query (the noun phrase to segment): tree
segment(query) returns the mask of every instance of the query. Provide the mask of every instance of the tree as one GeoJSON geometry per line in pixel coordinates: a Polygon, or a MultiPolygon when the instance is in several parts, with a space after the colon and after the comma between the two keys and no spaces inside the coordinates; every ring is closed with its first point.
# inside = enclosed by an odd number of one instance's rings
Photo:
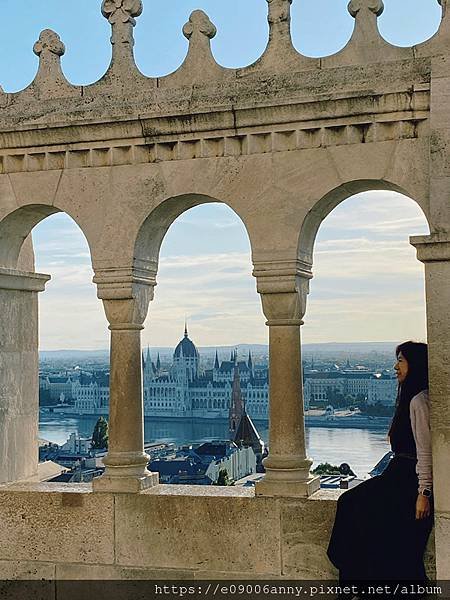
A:
{"type": "Polygon", "coordinates": [[[93,433],[91,445],[92,449],[108,449],[108,423],[103,416],[100,416],[96,423],[93,433]]]}
{"type": "Polygon", "coordinates": [[[224,468],[219,470],[219,472],[217,480],[215,484],[215,485],[220,486],[227,486],[232,485],[232,483],[230,479],[226,468],[224,468]]]}
{"type": "Polygon", "coordinates": [[[332,465],[328,462],[319,464],[316,468],[312,470],[312,473],[316,475],[343,475],[347,476],[348,475],[354,476],[355,474],[347,463],[342,463],[340,466],[332,465]]]}

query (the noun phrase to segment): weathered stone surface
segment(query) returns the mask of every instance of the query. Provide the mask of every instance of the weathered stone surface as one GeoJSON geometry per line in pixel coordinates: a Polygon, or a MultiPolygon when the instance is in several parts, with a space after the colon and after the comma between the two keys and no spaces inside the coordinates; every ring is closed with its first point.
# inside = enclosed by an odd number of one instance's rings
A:
{"type": "Polygon", "coordinates": [[[150,493],[138,495],[122,495],[115,498],[116,531],[116,562],[122,566],[139,566],[149,568],[191,569],[204,572],[215,571],[242,572],[255,574],[264,573],[276,574],[280,572],[280,555],[279,504],[274,500],[262,498],[160,496],[150,493]]]}
{"type": "Polygon", "coordinates": [[[48,562],[10,560],[0,560],[0,580],[53,580],[55,577],[55,565],[48,562]]]}
{"type": "Polygon", "coordinates": [[[439,512],[435,518],[435,532],[436,554],[436,579],[448,579],[448,574],[450,571],[450,555],[448,551],[450,543],[450,512],[439,512]]]}
{"type": "Polygon", "coordinates": [[[63,580],[73,581],[82,580],[166,580],[185,580],[194,579],[194,571],[171,569],[148,569],[118,566],[119,565],[99,565],[73,564],[56,564],[56,580],[63,580]]]}
{"type": "Polygon", "coordinates": [[[296,502],[283,500],[281,504],[282,559],[282,574],[308,580],[321,579],[331,579],[336,578],[337,572],[327,558],[326,551],[331,532],[336,506],[334,501],[323,501],[313,500],[296,502]]]}
{"type": "Polygon", "coordinates": [[[36,491],[28,491],[29,487],[0,488],[0,560],[47,561],[57,563],[71,562],[112,564],[114,559],[113,499],[111,495],[84,493],[85,487],[75,491],[60,492],[58,486],[52,491],[52,483],[45,486],[35,486],[36,491]]]}

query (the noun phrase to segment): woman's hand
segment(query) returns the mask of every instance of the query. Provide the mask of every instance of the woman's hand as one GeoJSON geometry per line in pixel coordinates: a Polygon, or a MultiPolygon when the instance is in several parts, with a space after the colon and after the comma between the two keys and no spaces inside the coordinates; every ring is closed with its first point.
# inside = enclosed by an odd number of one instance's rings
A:
{"type": "Polygon", "coordinates": [[[417,498],[416,505],[416,519],[423,519],[430,516],[431,509],[430,504],[429,498],[426,497],[419,493],[417,498]]]}

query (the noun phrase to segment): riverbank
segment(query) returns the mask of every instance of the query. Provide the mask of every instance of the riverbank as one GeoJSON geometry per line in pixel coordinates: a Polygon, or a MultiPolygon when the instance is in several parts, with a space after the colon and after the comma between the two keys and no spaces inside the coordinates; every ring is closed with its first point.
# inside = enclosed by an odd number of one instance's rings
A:
{"type": "MultiPolygon", "coordinates": [[[[305,415],[305,427],[367,429],[388,429],[392,417],[374,417],[358,414],[352,414],[348,415],[305,415]]],[[[145,415],[146,420],[154,419],[162,423],[215,423],[222,425],[229,422],[227,418],[219,417],[191,417],[152,415],[145,415]]],[[[50,410],[45,407],[40,409],[40,415],[51,417],[65,419],[69,418],[76,419],[92,419],[101,416],[108,418],[108,413],[102,412],[87,414],[82,414],[66,411],[56,411],[50,410]]],[[[268,427],[268,419],[252,419],[254,423],[264,427],[268,427]]]]}

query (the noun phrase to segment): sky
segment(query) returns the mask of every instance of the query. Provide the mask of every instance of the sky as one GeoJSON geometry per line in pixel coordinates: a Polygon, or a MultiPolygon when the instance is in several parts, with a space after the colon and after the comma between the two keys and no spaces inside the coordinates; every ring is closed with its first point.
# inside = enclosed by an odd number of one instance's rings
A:
{"type": "MultiPolygon", "coordinates": [[[[425,219],[414,201],[390,192],[371,192],[346,200],[330,214],[321,227],[315,248],[314,273],[303,330],[303,342],[390,341],[425,337],[423,270],[407,240],[409,235],[428,232],[425,219]]],[[[171,226],[162,246],[158,284],[143,334],[144,345],[173,346],[181,338],[186,317],[192,339],[199,345],[223,345],[243,343],[267,343],[267,331],[251,271],[249,242],[244,227],[236,215],[226,206],[216,204],[197,207],[185,213],[171,226]]],[[[109,25],[100,12],[101,0],[79,0],[75,3],[58,0],[0,0],[2,8],[0,27],[0,86],[10,93],[24,88],[33,80],[38,62],[31,50],[42,29],[52,28],[60,35],[68,50],[61,61],[67,78],[75,84],[88,84],[102,77],[110,61],[109,25]]],[[[37,226],[33,232],[38,270],[54,277],[40,297],[40,347],[45,350],[68,348],[97,349],[108,347],[107,323],[93,285],[87,245],[78,227],[65,215],[53,215],[37,226]]],[[[144,75],[159,76],[172,72],[182,63],[188,43],[180,31],[193,9],[205,9],[219,31],[211,46],[217,61],[226,67],[242,67],[255,61],[261,54],[267,42],[267,2],[259,0],[144,0],[144,12],[135,30],[137,63],[144,75]]],[[[347,12],[347,0],[294,0],[292,7],[293,41],[298,50],[309,56],[325,56],[341,49],[350,37],[354,21],[347,12]]],[[[385,0],[385,10],[379,21],[381,33],[391,43],[405,46],[425,41],[437,31],[441,12],[437,0],[385,0]]]]}

